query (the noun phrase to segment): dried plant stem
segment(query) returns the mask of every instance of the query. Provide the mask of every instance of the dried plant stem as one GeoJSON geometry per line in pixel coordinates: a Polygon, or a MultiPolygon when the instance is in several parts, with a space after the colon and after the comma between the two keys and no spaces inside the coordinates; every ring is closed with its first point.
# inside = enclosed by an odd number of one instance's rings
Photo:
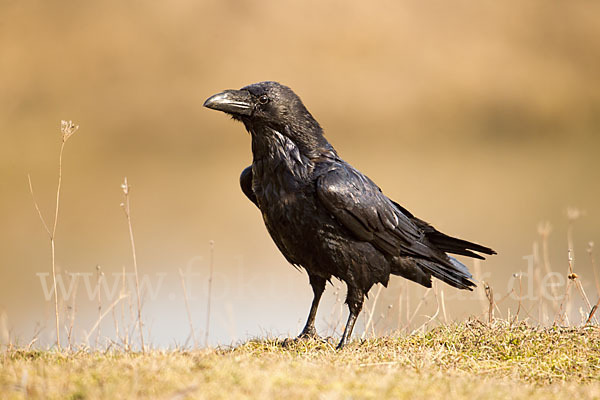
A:
{"type": "MultiPolygon", "coordinates": [[[[98,301],[98,313],[99,319],[102,314],[102,310],[101,289],[101,283],[103,276],[103,274],[99,265],[96,266],[97,274],[97,279],[98,301]]],[[[101,327],[102,326],[98,325],[96,339],[95,343],[95,347],[98,348],[101,335],[101,327]]]]}
{"type": "Polygon", "coordinates": [[[112,310],[112,314],[115,332],[115,336],[117,341],[119,340],[120,336],[119,326],[117,317],[116,312],[116,308],[113,308],[112,310]]]}
{"type": "MultiPolygon", "coordinates": [[[[123,327],[124,335],[122,339],[124,347],[128,352],[130,350],[129,343],[129,337],[130,325],[128,322],[126,325],[126,312],[125,305],[124,301],[121,305],[121,323],[123,327]]],[[[131,301],[131,297],[129,292],[126,288],[126,270],[124,265],[122,268],[122,285],[120,293],[120,296],[127,296],[128,303],[129,305],[131,301]]],[[[129,318],[129,323],[131,320],[129,318]]]]}
{"type": "MultiPolygon", "coordinates": [[[[552,228],[549,222],[546,222],[538,227],[538,232],[542,239],[542,255],[543,263],[546,274],[550,275],[552,273],[551,268],[549,253],[548,239],[551,232],[552,228]]],[[[550,289],[552,293],[552,302],[555,312],[558,312],[559,308],[560,308],[558,302],[559,295],[554,285],[550,285],[550,289]]]]}
{"type": "Polygon", "coordinates": [[[575,281],[576,286],[578,289],[589,310],[591,311],[592,306],[586,294],[580,279],[576,276],[572,279],[575,281]]]}
{"type": "Polygon", "coordinates": [[[593,252],[594,242],[589,242],[588,245],[589,246],[587,250],[588,253],[590,258],[591,267],[594,272],[595,282],[596,288],[599,295],[600,293],[600,283],[597,271],[595,267],[595,262],[593,252]]]}
{"type": "Polygon", "coordinates": [[[428,288],[425,292],[423,296],[417,306],[412,315],[408,321],[406,327],[408,331],[412,322],[418,313],[418,312],[424,303],[429,293],[432,289],[428,288]]]}
{"type": "Polygon", "coordinates": [[[519,289],[518,302],[518,306],[517,311],[514,318],[513,323],[517,321],[518,321],[519,314],[521,310],[522,302],[522,274],[518,274],[519,282],[519,289]]]}
{"type": "MultiPolygon", "coordinates": [[[[571,249],[570,247],[568,250],[568,274],[567,276],[568,280],[566,285],[565,294],[559,308],[558,316],[554,319],[556,324],[557,319],[564,324],[569,325],[569,319],[568,315],[570,308],[570,291],[571,285],[577,276],[573,271],[573,261],[571,249]]],[[[569,238],[569,243],[571,240],[569,238]]]]}
{"type": "Polygon", "coordinates": [[[534,274],[533,279],[535,284],[537,288],[537,294],[538,300],[537,304],[538,310],[538,314],[537,319],[540,324],[546,321],[545,312],[545,308],[543,292],[543,287],[541,283],[541,274],[542,274],[540,266],[541,265],[540,256],[539,243],[536,241],[534,241],[532,251],[533,256],[534,274]]]}
{"type": "Polygon", "coordinates": [[[58,303],[58,299],[56,277],[55,254],[55,243],[54,238],[51,238],[51,249],[52,267],[53,285],[54,293],[55,313],[56,335],[57,348],[60,350],[61,349],[60,340],[60,331],[59,327],[60,323],[58,303]]]}
{"type": "Polygon", "coordinates": [[[419,331],[422,329],[426,329],[428,325],[438,317],[441,308],[438,295],[437,292],[437,281],[433,281],[435,282],[432,282],[432,288],[436,302],[437,306],[436,311],[432,316],[428,317],[427,321],[426,321],[416,330],[419,331]]]}
{"type": "Polygon", "coordinates": [[[589,242],[587,251],[589,255],[590,259],[591,267],[594,272],[595,282],[597,291],[599,294],[599,298],[595,305],[592,307],[587,320],[586,325],[590,323],[591,320],[594,316],[597,310],[600,305],[600,284],[597,271],[596,271],[594,259],[593,254],[594,242],[589,242]]]}
{"type": "Polygon", "coordinates": [[[368,330],[370,325],[372,324],[373,316],[375,312],[375,308],[379,297],[382,290],[383,286],[380,285],[374,298],[370,313],[363,332],[360,339],[364,339],[368,330]]]}
{"type": "Polygon", "coordinates": [[[572,280],[568,280],[566,287],[565,294],[563,300],[560,305],[559,310],[555,318],[554,322],[555,326],[557,323],[561,323],[565,325],[568,325],[568,314],[567,316],[568,310],[564,307],[566,302],[567,304],[570,291],[571,281],[572,280]],[[563,309],[565,309],[564,313],[563,309]]]}
{"type": "Polygon", "coordinates": [[[55,236],[59,210],[60,194],[61,187],[62,181],[62,160],[64,148],[66,141],[64,137],[60,147],[59,158],[58,182],[57,186],[55,214],[52,233],[52,238],[56,237],[55,236]]]}
{"type": "Polygon", "coordinates": [[[486,296],[488,300],[489,304],[488,313],[488,323],[492,323],[492,322],[494,318],[494,305],[495,307],[493,290],[492,288],[487,282],[483,282],[486,296]]]}
{"type": "Polygon", "coordinates": [[[183,272],[180,268],[179,270],[179,274],[181,279],[181,283],[184,296],[184,300],[187,314],[190,327],[190,333],[192,337],[194,345],[194,349],[198,349],[198,345],[196,336],[193,325],[191,313],[189,305],[188,296],[186,288],[184,276],[183,272]]]}
{"type": "Polygon", "coordinates": [[[574,226],[574,221],[578,219],[582,215],[581,211],[574,207],[569,207],[567,210],[567,216],[568,220],[567,231],[568,257],[568,282],[566,286],[566,290],[565,295],[560,307],[561,314],[562,314],[564,305],[564,314],[559,316],[568,326],[569,322],[569,312],[571,308],[571,303],[570,290],[572,282],[576,284],[575,279],[576,281],[577,276],[574,272],[575,255],[574,248],[573,232],[574,226]]]}
{"type": "Polygon", "coordinates": [[[62,180],[62,160],[64,148],[66,141],[64,135],[62,140],[59,155],[59,160],[58,181],[56,195],[56,200],[55,215],[53,225],[52,233],[50,238],[51,242],[51,247],[52,269],[54,293],[55,307],[55,317],[57,336],[57,346],[59,350],[60,348],[59,324],[58,297],[56,279],[55,243],[56,230],[59,210],[60,195],[62,180]]]}
{"type": "Polygon", "coordinates": [[[125,204],[123,205],[128,225],[129,235],[132,252],[135,279],[137,303],[137,316],[141,347],[142,353],[145,353],[145,347],[143,335],[143,324],[141,314],[141,299],[140,290],[138,269],[136,251],[130,212],[130,198],[129,196],[130,188],[126,176],[122,187],[125,197],[125,204]]]}
{"type": "Polygon", "coordinates": [[[340,317],[343,312],[343,306],[344,302],[340,294],[341,292],[341,286],[334,286],[335,290],[334,292],[335,298],[335,303],[331,310],[331,313],[329,319],[329,323],[331,330],[331,336],[335,335],[338,327],[341,321],[340,317]],[[338,305],[340,305],[339,311],[341,312],[337,313],[338,309],[338,305]]]}
{"type": "Polygon", "coordinates": [[[103,312],[105,313],[100,314],[97,320],[90,330],[86,335],[85,339],[85,343],[89,343],[89,338],[98,327],[100,323],[106,316],[120,301],[126,297],[128,296],[124,295],[121,295],[103,312]]]}
{"type": "Polygon", "coordinates": [[[60,323],[58,297],[56,275],[56,260],[55,241],[57,224],[59,212],[60,199],[62,180],[62,163],[64,148],[67,140],[78,128],[69,121],[68,131],[66,131],[67,128],[65,120],[61,122],[61,127],[63,134],[59,154],[58,177],[54,217],[51,231],[50,230],[41,212],[38,204],[35,198],[30,175],[28,175],[29,189],[38,215],[50,239],[51,255],[51,260],[53,283],[55,314],[56,340],[57,347],[60,351],[61,346],[60,341],[60,323]]]}
{"type": "Polygon", "coordinates": [[[398,298],[398,313],[397,330],[398,332],[401,330],[402,312],[402,301],[404,294],[404,290],[401,289],[398,298]]]}
{"type": "Polygon", "coordinates": [[[210,322],[211,303],[212,285],[214,266],[214,241],[211,240],[209,243],[210,249],[209,275],[208,282],[207,307],[207,312],[205,329],[205,333],[204,344],[206,348],[208,344],[210,322]]]}
{"type": "Polygon", "coordinates": [[[588,325],[595,314],[597,310],[600,305],[600,297],[599,299],[595,305],[592,308],[590,312],[587,320],[585,324],[588,325]]]}
{"type": "Polygon", "coordinates": [[[71,312],[68,331],[67,334],[68,338],[67,343],[68,341],[68,348],[70,352],[73,348],[72,344],[73,332],[76,310],[76,297],[79,279],[76,280],[77,274],[73,273],[71,274],[71,280],[75,279],[74,280],[74,285],[73,296],[71,306],[71,312]]]}
{"type": "Polygon", "coordinates": [[[477,287],[476,292],[482,308],[482,316],[488,312],[489,304],[488,300],[486,298],[485,287],[484,289],[485,284],[482,273],[481,264],[480,260],[474,258],[473,262],[474,274],[475,279],[482,282],[482,285],[477,287]]]}
{"type": "Polygon", "coordinates": [[[410,313],[410,300],[409,289],[408,280],[405,280],[404,284],[405,288],[404,292],[406,296],[405,304],[405,308],[406,322],[405,330],[408,331],[410,327],[410,320],[411,322],[410,313]]]}
{"type": "Polygon", "coordinates": [[[448,322],[445,303],[444,292],[442,288],[440,291],[440,299],[443,317],[444,317],[444,323],[447,324],[448,322]]]}

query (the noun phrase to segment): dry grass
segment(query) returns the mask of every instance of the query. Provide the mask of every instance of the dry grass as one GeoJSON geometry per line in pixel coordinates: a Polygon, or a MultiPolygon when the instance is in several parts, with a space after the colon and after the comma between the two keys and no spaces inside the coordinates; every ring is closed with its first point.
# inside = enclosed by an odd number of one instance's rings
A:
{"type": "Polygon", "coordinates": [[[533,328],[523,324],[512,326],[509,322],[497,321],[490,325],[472,321],[465,323],[442,326],[425,333],[352,342],[345,350],[336,352],[330,344],[315,341],[286,344],[278,340],[264,340],[250,341],[236,347],[187,352],[183,351],[136,353],[65,352],[8,350],[1,361],[0,376],[0,392],[11,398],[171,398],[375,398],[461,398],[465,397],[510,398],[591,398],[600,396],[600,331],[597,327],[577,328],[533,328]]]}

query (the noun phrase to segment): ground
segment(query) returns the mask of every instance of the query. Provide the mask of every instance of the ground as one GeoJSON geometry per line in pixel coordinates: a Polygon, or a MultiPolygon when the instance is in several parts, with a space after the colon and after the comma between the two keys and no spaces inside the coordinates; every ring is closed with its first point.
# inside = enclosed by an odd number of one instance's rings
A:
{"type": "Polygon", "coordinates": [[[249,341],[236,347],[190,351],[153,351],[145,353],[36,350],[7,349],[0,360],[0,397],[12,399],[27,398],[115,399],[160,398],[168,399],[239,398],[299,398],[320,399],[357,398],[425,398],[430,399],[445,398],[541,398],[600,398],[600,329],[596,327],[574,328],[532,328],[523,323],[469,321],[440,327],[426,332],[354,341],[342,351],[335,351],[333,344],[316,341],[295,342],[265,339],[249,341]]]}

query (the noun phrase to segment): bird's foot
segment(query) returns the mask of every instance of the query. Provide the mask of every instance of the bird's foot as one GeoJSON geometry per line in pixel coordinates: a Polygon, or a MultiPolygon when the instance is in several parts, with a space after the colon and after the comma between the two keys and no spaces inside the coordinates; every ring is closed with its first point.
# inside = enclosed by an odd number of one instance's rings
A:
{"type": "Polygon", "coordinates": [[[310,326],[312,327],[305,327],[303,330],[296,339],[297,340],[317,340],[322,341],[323,339],[318,335],[314,326],[310,326]]]}
{"type": "Polygon", "coordinates": [[[336,347],[336,350],[341,350],[348,344],[350,340],[344,337],[342,337],[342,338],[336,347]]]}
{"type": "Polygon", "coordinates": [[[330,343],[330,338],[324,338],[318,335],[314,327],[310,328],[306,328],[295,338],[288,338],[283,341],[282,346],[285,347],[291,347],[297,345],[301,343],[308,343],[312,342],[316,344],[317,343],[330,343]]]}

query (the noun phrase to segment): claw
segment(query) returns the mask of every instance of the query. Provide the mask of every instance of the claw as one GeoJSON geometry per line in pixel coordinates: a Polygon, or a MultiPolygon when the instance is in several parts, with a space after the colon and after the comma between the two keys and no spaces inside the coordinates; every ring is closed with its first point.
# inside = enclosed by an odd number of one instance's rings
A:
{"type": "Polygon", "coordinates": [[[307,327],[298,335],[297,339],[300,340],[308,340],[306,339],[313,340],[322,340],[322,338],[318,335],[314,326],[310,326],[312,327],[307,327]]]}

